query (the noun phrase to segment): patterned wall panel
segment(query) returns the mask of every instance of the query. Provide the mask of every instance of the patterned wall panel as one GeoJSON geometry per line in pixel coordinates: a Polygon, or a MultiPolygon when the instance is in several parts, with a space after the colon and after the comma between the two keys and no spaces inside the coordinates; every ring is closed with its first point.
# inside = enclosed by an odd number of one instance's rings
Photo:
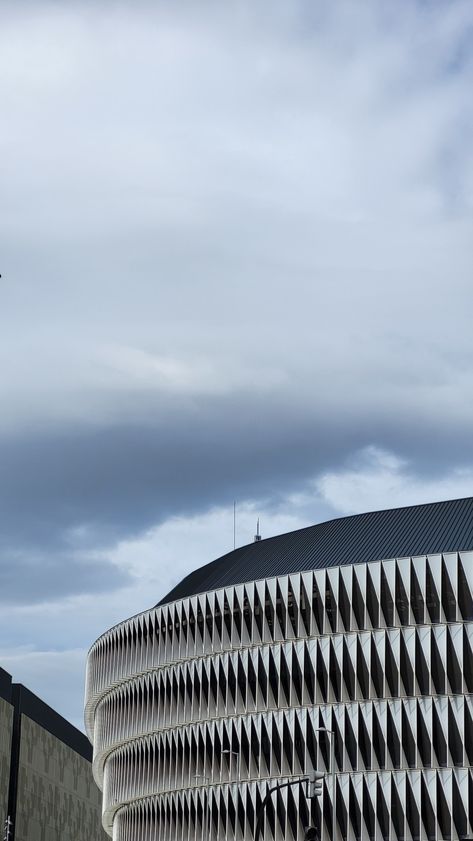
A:
{"type": "Polygon", "coordinates": [[[10,760],[12,728],[13,716],[13,707],[6,701],[0,697],[0,821],[2,826],[7,814],[8,789],[9,785],[10,760]]]}
{"type": "Polygon", "coordinates": [[[277,780],[299,780],[313,769],[326,771],[322,799],[310,803],[303,782],[275,795],[265,819],[264,839],[301,841],[305,824],[313,822],[331,839],[334,809],[337,841],[429,841],[465,839],[473,832],[473,562],[471,552],[380,561],[294,574],[224,588],[152,609],[113,628],[97,641],[89,654],[85,717],[94,749],[94,775],[103,792],[104,825],[115,841],[194,841],[198,839],[252,841],[259,808],[267,788],[277,780]],[[331,768],[332,739],[335,765],[331,768]]]}
{"type": "Polygon", "coordinates": [[[21,720],[21,740],[15,841],[85,841],[98,840],[102,833],[98,828],[100,824],[100,794],[97,790],[90,771],[90,763],[62,742],[23,714],[21,720]]]}

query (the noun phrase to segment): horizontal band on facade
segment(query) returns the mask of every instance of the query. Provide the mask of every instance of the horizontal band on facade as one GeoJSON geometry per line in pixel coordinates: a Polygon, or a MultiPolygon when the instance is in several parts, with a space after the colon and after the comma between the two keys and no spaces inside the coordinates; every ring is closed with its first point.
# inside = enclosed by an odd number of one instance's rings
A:
{"type": "Polygon", "coordinates": [[[336,637],[326,641],[313,639],[224,653],[192,663],[182,664],[140,677],[112,690],[96,708],[95,761],[125,739],[135,738],[145,733],[182,727],[195,722],[226,718],[251,712],[354,701],[361,702],[386,698],[421,697],[473,692],[473,625],[456,624],[404,629],[388,629],[336,637]]]}
{"type": "Polygon", "coordinates": [[[156,608],[117,626],[99,640],[90,651],[87,671],[86,720],[90,729],[95,705],[102,694],[125,679],[160,666],[218,651],[275,641],[379,628],[473,620],[473,552],[419,558],[383,561],[274,578],[226,589],[200,597],[189,598],[170,607],[156,608]]]}
{"type": "Polygon", "coordinates": [[[373,770],[419,770],[438,767],[463,767],[473,765],[473,698],[457,696],[453,698],[412,699],[341,705],[334,708],[315,707],[291,711],[275,711],[204,724],[196,724],[183,729],[145,736],[115,750],[107,760],[103,784],[105,808],[151,795],[191,788],[199,777],[206,778],[208,786],[231,782],[240,782],[308,774],[313,768],[330,773],[330,751],[328,735],[318,732],[321,727],[333,730],[335,742],[335,770],[337,774],[373,770]]]}
{"type": "MultiPolygon", "coordinates": [[[[340,837],[353,838],[412,839],[416,838],[465,839],[470,831],[467,809],[473,798],[473,772],[469,769],[439,769],[418,772],[396,771],[342,775],[337,779],[336,796],[336,811],[340,837]]],[[[120,808],[114,816],[114,841],[128,841],[133,838],[142,841],[184,841],[205,836],[211,841],[223,838],[233,840],[253,838],[258,811],[270,782],[196,788],[157,797],[152,796],[120,808]]],[[[309,824],[331,828],[332,801],[331,786],[328,780],[324,784],[322,798],[308,801],[305,784],[281,791],[268,806],[263,828],[263,838],[299,838],[300,828],[309,824]]]]}

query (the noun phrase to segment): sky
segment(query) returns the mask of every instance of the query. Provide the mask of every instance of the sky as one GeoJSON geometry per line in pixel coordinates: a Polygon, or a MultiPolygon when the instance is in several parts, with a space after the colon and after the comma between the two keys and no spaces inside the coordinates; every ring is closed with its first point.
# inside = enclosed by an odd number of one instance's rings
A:
{"type": "Polygon", "coordinates": [[[336,516],[473,494],[473,342],[471,324],[473,297],[473,4],[468,0],[310,0],[146,1],[6,3],[0,17],[0,664],[82,729],[84,665],[88,648],[106,628],[156,603],[185,573],[233,548],[233,500],[238,546],[252,541],[259,516],[263,538],[336,516]]]}

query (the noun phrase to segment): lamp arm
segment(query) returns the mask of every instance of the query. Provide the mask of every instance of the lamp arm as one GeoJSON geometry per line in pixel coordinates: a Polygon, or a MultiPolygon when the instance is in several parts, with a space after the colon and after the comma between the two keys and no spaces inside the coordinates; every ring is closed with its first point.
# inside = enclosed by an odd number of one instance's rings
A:
{"type": "Polygon", "coordinates": [[[255,829],[254,841],[258,841],[262,825],[265,808],[273,792],[283,788],[301,784],[303,782],[308,780],[307,776],[281,784],[277,784],[268,790],[265,796],[262,800],[255,829]]]}

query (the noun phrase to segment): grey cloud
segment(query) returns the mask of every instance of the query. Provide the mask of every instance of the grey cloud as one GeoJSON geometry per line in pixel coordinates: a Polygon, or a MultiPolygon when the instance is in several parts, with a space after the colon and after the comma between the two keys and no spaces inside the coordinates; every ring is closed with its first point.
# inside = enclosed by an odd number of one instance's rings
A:
{"type": "MultiPolygon", "coordinates": [[[[64,546],[61,551],[53,551],[46,541],[42,541],[37,548],[27,546],[23,552],[20,537],[11,547],[4,546],[0,548],[0,603],[12,605],[23,605],[55,601],[71,595],[112,591],[130,583],[130,577],[115,565],[101,558],[85,560],[77,554],[71,554],[64,546]]],[[[52,538],[58,540],[57,532],[52,538]]]]}
{"type": "Polygon", "coordinates": [[[135,536],[177,514],[200,513],[215,505],[232,505],[232,499],[264,499],[267,511],[279,506],[287,493],[300,491],[322,472],[348,463],[351,453],[374,442],[410,459],[418,475],[433,477],[452,465],[471,464],[470,430],[444,426],[444,418],[404,416],[399,409],[390,416],[372,406],[360,416],[346,411],[338,419],[334,410],[303,415],[300,406],[288,408],[275,401],[241,394],[188,408],[182,405],[154,418],[149,415],[133,425],[110,424],[107,428],[78,428],[33,435],[29,433],[2,442],[2,489],[0,495],[2,541],[0,551],[2,573],[0,588],[3,600],[28,602],[122,587],[131,581],[124,572],[102,558],[116,542],[135,536]]]}
{"type": "Polygon", "coordinates": [[[2,534],[30,541],[38,539],[54,547],[66,539],[69,532],[84,550],[122,536],[128,532],[136,533],[174,514],[207,509],[210,505],[239,496],[249,498],[274,495],[278,486],[296,486],[330,465],[341,465],[351,452],[373,443],[414,459],[421,470],[429,472],[461,458],[470,439],[470,428],[446,423],[445,412],[437,417],[404,413],[404,407],[370,405],[361,413],[345,410],[338,416],[333,406],[317,411],[303,405],[286,408],[281,402],[238,393],[234,398],[215,400],[191,408],[181,405],[175,410],[147,416],[132,424],[113,423],[104,428],[77,427],[40,434],[31,432],[0,442],[2,461],[1,516],[2,534]],[[75,538],[72,531],[84,528],[83,534],[75,538]]]}

